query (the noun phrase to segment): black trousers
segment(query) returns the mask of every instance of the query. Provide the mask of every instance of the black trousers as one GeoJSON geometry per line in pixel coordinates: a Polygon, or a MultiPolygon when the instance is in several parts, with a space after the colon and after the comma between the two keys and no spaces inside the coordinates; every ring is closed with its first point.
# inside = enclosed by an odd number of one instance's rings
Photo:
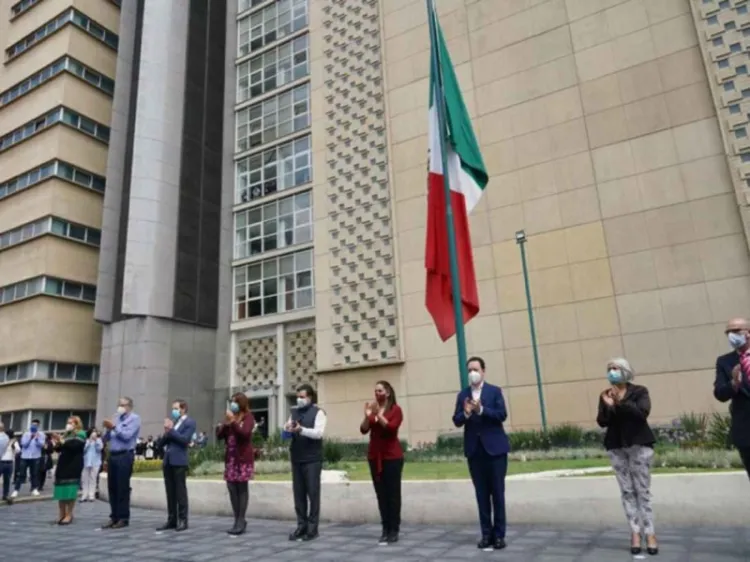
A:
{"type": "Polygon", "coordinates": [[[376,495],[384,533],[399,533],[401,518],[401,487],[404,459],[382,460],[382,472],[377,475],[377,461],[369,460],[371,474],[376,495]]]}
{"type": "Polygon", "coordinates": [[[488,538],[504,539],[506,531],[505,484],[508,462],[507,454],[492,456],[488,454],[483,445],[479,442],[474,456],[468,458],[469,471],[474,485],[479,514],[482,536],[488,538]]]}
{"type": "Polygon", "coordinates": [[[125,522],[129,522],[130,516],[130,496],[131,490],[130,483],[134,460],[134,451],[120,452],[110,452],[108,468],[108,489],[110,508],[111,508],[110,519],[115,522],[121,521],[125,522]]]}
{"type": "Polygon", "coordinates": [[[175,524],[179,521],[187,521],[188,517],[188,496],[186,483],[186,479],[188,470],[188,466],[179,466],[163,465],[163,472],[166,494],[168,517],[168,523],[175,524]]]}
{"type": "Polygon", "coordinates": [[[738,451],[744,466],[749,478],[750,478],[750,447],[738,447],[738,451]]]}
{"type": "Polygon", "coordinates": [[[317,532],[319,521],[321,486],[322,460],[313,462],[292,463],[292,475],[294,499],[298,528],[306,529],[308,533],[317,532]]]}

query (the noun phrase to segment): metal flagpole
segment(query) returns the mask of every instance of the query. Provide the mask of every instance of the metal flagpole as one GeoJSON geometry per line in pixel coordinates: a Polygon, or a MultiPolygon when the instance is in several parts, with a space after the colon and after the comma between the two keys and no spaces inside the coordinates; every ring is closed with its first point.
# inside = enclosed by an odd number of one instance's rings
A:
{"type": "Polygon", "coordinates": [[[434,100],[438,114],[439,134],[441,153],[446,211],[447,231],[451,278],[452,298],[454,309],[454,315],[458,361],[461,389],[469,385],[466,365],[467,361],[466,343],[463,319],[460,280],[451,194],[446,145],[447,145],[449,132],[446,123],[446,114],[437,29],[437,17],[434,6],[434,0],[426,0],[431,43],[431,65],[435,82],[434,100]]]}

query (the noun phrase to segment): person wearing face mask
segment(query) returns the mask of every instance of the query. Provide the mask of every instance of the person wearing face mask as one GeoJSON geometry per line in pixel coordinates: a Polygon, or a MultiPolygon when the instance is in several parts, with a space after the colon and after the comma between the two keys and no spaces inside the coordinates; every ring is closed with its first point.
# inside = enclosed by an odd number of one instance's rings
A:
{"type": "Polygon", "coordinates": [[[197,424],[188,414],[188,404],[183,400],[175,400],[172,405],[170,417],[164,420],[164,433],[161,440],[164,449],[163,470],[168,512],[167,522],[157,530],[162,531],[173,529],[178,532],[188,529],[188,495],[186,481],[189,463],[189,446],[197,424]]]}
{"type": "Polygon", "coordinates": [[[81,418],[72,415],[67,421],[65,432],[62,436],[55,436],[53,448],[59,455],[57,465],[55,469],[54,499],[58,501],[59,509],[58,525],[69,525],[73,519],[73,513],[81,483],[84,461],[84,451],[86,435],[82,428],[81,418]]]}
{"type": "Polygon", "coordinates": [[[320,508],[321,479],[323,456],[323,438],[327,421],[325,412],[317,406],[317,397],[312,385],[304,384],[297,388],[297,405],[284,427],[285,436],[291,438],[290,451],[294,500],[298,527],[289,536],[290,541],[309,541],[317,539],[320,508]]]}
{"type": "Polygon", "coordinates": [[[97,480],[102,462],[102,456],[103,444],[96,429],[92,427],[86,440],[84,450],[84,468],[82,478],[82,493],[81,502],[93,502],[96,497],[97,480]]]}
{"type": "Polygon", "coordinates": [[[382,535],[379,541],[380,545],[398,542],[399,537],[401,504],[401,484],[404,460],[404,455],[398,436],[398,431],[403,419],[403,412],[397,403],[394,388],[386,381],[379,381],[375,386],[375,402],[366,403],[364,408],[365,416],[360,425],[360,430],[363,435],[370,433],[368,460],[378,503],[382,526],[382,535]]]}
{"type": "Polygon", "coordinates": [[[464,427],[464,450],[475,491],[479,514],[481,538],[477,546],[483,551],[500,550],[506,547],[505,479],[507,472],[510,444],[502,423],[507,419],[507,410],[501,388],[485,382],[485,361],[479,357],[471,357],[467,363],[470,386],[458,393],[453,420],[455,427],[464,427]]]}
{"type": "Polygon", "coordinates": [[[234,516],[234,525],[227,533],[236,536],[243,534],[246,530],[246,515],[249,499],[249,487],[248,482],[254,477],[254,452],[252,444],[252,435],[255,422],[253,415],[250,411],[248,397],[243,393],[236,393],[232,398],[223,423],[218,424],[216,431],[217,439],[225,441],[225,470],[224,475],[234,516]]]}
{"type": "Polygon", "coordinates": [[[46,438],[43,432],[39,430],[40,421],[37,419],[33,419],[28,431],[23,434],[20,442],[21,450],[20,473],[16,481],[15,488],[11,495],[10,499],[16,499],[21,488],[25,482],[27,471],[29,474],[32,496],[39,496],[39,482],[41,473],[40,462],[41,464],[43,450],[46,442],[46,438]]]}
{"type": "Polygon", "coordinates": [[[0,421],[0,478],[2,478],[2,501],[9,501],[10,486],[13,476],[13,430],[6,431],[4,424],[0,421]]]}
{"type": "Polygon", "coordinates": [[[102,439],[109,449],[107,481],[109,500],[111,510],[109,521],[102,526],[103,529],[120,529],[129,526],[130,514],[130,483],[135,455],[135,447],[139,436],[141,425],[141,418],[133,412],[133,400],[128,397],[119,398],[117,412],[113,420],[105,419],[101,424],[107,429],[102,439]]]}
{"type": "Polygon", "coordinates": [[[599,399],[597,421],[599,426],[606,429],[604,443],[609,455],[621,493],[622,504],[631,530],[631,554],[640,554],[642,546],[642,533],[646,535],[648,553],[652,555],[658,554],[658,545],[655,537],[650,487],[651,476],[650,471],[654,454],[653,447],[655,437],[647,421],[651,405],[647,387],[632,384],[634,372],[628,361],[622,358],[609,360],[607,367],[607,376],[610,386],[602,392],[599,399]]]}
{"type": "Polygon", "coordinates": [[[721,402],[730,402],[731,429],[730,434],[733,444],[737,448],[746,471],[750,478],[750,322],[742,318],[737,318],[729,321],[725,330],[728,342],[733,351],[717,358],[714,386],[714,397],[721,402]]]}

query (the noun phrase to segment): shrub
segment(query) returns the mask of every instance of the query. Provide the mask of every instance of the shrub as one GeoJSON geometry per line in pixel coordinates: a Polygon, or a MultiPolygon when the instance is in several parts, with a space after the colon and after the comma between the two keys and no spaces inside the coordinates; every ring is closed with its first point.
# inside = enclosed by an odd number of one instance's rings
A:
{"type": "Polygon", "coordinates": [[[654,462],[654,467],[698,469],[731,469],[735,468],[739,469],[743,467],[741,460],[737,451],[732,451],[716,449],[691,449],[682,448],[672,450],[656,455],[654,462]]]}
{"type": "Polygon", "coordinates": [[[733,448],[731,437],[731,416],[727,414],[714,413],[711,418],[707,434],[707,440],[710,447],[718,449],[724,449],[728,450],[733,448]]]}
{"type": "Polygon", "coordinates": [[[136,460],[133,465],[133,473],[157,472],[162,470],[162,460],[154,459],[149,460],[136,460]]]}
{"type": "MultiPolygon", "coordinates": [[[[292,472],[289,462],[279,461],[256,461],[255,466],[255,474],[284,474],[292,472]]],[[[194,468],[193,476],[215,476],[219,477],[223,476],[225,467],[223,462],[210,461],[206,461],[194,468]]]]}

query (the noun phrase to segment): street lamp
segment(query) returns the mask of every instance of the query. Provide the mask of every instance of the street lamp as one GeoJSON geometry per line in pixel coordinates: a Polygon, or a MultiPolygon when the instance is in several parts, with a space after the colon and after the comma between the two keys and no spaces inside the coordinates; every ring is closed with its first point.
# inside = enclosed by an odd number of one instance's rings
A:
{"type": "Polygon", "coordinates": [[[528,272],[525,248],[525,244],[527,240],[526,235],[524,230],[518,230],[515,235],[516,241],[520,248],[523,274],[524,280],[532,346],[540,409],[542,428],[545,433],[547,432],[547,425],[546,412],[539,360],[538,350],[533,312],[528,272]]]}

